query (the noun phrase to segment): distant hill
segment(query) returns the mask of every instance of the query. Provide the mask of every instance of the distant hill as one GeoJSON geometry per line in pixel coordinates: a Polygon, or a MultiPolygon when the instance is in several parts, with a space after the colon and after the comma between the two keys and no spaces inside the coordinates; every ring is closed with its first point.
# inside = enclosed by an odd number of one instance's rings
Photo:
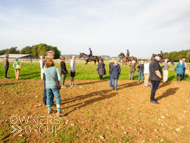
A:
{"type": "Polygon", "coordinates": [[[60,55],[67,58],[72,58],[72,56],[76,56],[76,58],[79,58],[79,55],[71,54],[67,54],[69,55],[60,55]]]}

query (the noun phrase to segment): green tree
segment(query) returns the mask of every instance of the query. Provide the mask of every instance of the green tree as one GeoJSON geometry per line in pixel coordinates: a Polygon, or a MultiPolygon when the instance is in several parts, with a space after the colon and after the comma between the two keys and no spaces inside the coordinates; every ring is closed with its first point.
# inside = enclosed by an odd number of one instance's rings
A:
{"type": "Polygon", "coordinates": [[[32,54],[32,47],[28,46],[24,47],[26,48],[21,49],[21,52],[19,53],[24,54],[32,54]]]}
{"type": "Polygon", "coordinates": [[[186,58],[187,62],[190,62],[190,51],[186,54],[186,58]]]}

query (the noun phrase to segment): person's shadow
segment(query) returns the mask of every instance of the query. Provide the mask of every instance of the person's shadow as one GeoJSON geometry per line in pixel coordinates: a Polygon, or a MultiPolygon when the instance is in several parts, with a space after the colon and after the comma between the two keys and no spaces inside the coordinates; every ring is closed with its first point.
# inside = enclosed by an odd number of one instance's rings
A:
{"type": "Polygon", "coordinates": [[[171,81],[175,78],[177,77],[174,75],[172,77],[171,75],[168,79],[168,81],[171,81]]]}
{"type": "Polygon", "coordinates": [[[166,98],[167,97],[175,94],[179,88],[177,87],[175,88],[170,88],[165,91],[162,95],[156,98],[156,100],[161,100],[162,98],[166,98]]]}
{"type": "Polygon", "coordinates": [[[167,86],[171,84],[173,82],[169,81],[165,83],[162,83],[159,87],[159,89],[167,86]]]}
{"type": "Polygon", "coordinates": [[[84,95],[79,96],[65,100],[61,101],[63,102],[62,104],[70,103],[71,102],[75,102],[76,100],[80,100],[88,98],[90,98],[92,98],[88,100],[83,102],[77,103],[77,104],[65,107],[65,109],[67,108],[74,107],[76,107],[71,110],[72,111],[67,112],[67,115],[76,110],[79,108],[81,108],[93,103],[98,102],[103,100],[112,98],[113,97],[119,93],[115,92],[117,93],[111,93],[108,95],[106,94],[112,91],[111,89],[109,90],[103,90],[95,92],[94,92],[84,95]],[[96,96],[98,95],[101,97],[97,97],[93,98],[90,97],[96,96]]]}

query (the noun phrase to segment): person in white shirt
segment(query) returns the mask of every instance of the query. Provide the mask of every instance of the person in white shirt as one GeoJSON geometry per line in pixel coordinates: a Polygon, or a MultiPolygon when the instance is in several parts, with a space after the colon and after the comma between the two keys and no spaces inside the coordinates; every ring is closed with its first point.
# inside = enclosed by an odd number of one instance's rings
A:
{"type": "Polygon", "coordinates": [[[70,86],[76,86],[76,84],[74,82],[75,73],[76,69],[76,65],[75,61],[76,57],[74,55],[70,61],[70,69],[71,77],[70,82],[70,86]]]}
{"type": "Polygon", "coordinates": [[[149,59],[145,62],[144,67],[144,74],[145,78],[144,85],[145,87],[149,87],[148,84],[150,75],[149,68],[150,60],[149,59]]]}
{"type": "Polygon", "coordinates": [[[43,74],[44,73],[43,69],[44,71],[43,66],[43,56],[40,56],[40,62],[41,74],[41,79],[43,79],[43,74]]]}

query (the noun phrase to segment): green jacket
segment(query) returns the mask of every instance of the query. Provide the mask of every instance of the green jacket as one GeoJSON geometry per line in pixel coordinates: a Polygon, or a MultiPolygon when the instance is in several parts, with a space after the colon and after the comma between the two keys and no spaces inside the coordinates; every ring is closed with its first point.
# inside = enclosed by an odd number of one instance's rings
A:
{"type": "Polygon", "coordinates": [[[13,64],[14,70],[19,70],[21,69],[17,69],[16,66],[18,65],[22,66],[21,65],[19,61],[15,61],[13,64]]]}

